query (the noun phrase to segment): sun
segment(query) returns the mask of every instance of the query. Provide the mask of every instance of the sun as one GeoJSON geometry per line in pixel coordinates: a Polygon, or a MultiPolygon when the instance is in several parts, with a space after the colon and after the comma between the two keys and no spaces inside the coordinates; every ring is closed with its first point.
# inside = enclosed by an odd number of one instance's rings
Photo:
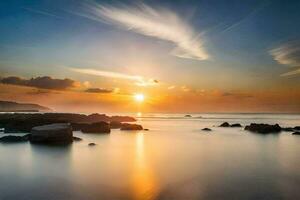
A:
{"type": "Polygon", "coordinates": [[[135,101],[139,102],[143,102],[145,98],[144,94],[138,93],[139,94],[135,94],[134,97],[135,101]]]}

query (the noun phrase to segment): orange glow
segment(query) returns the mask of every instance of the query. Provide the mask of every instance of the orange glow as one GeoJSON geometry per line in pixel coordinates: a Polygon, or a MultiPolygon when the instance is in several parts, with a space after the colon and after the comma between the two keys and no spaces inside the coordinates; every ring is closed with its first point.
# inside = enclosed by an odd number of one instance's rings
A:
{"type": "Polygon", "coordinates": [[[144,133],[140,132],[141,133],[136,134],[136,156],[134,167],[133,185],[133,189],[134,199],[147,199],[150,197],[146,195],[153,194],[157,193],[156,192],[154,177],[151,171],[151,169],[149,165],[146,161],[145,152],[145,148],[144,143],[145,145],[144,137],[144,133]]]}
{"type": "Polygon", "coordinates": [[[145,98],[144,94],[139,93],[134,95],[134,99],[138,102],[143,102],[145,98]]]}

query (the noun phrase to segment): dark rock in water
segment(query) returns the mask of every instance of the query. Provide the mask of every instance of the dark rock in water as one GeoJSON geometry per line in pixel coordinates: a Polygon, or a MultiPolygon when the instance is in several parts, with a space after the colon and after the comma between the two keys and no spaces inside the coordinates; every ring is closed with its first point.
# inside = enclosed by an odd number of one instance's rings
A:
{"type": "Polygon", "coordinates": [[[74,135],[73,140],[74,141],[82,141],[82,138],[76,137],[74,135]]]}
{"type": "Polygon", "coordinates": [[[295,133],[291,133],[294,135],[300,135],[300,132],[293,132],[295,133]]]}
{"type": "Polygon", "coordinates": [[[278,133],[282,130],[280,126],[277,124],[273,125],[265,124],[261,124],[251,123],[251,124],[245,127],[245,131],[246,130],[253,132],[265,134],[270,133],[278,133]]]}
{"type": "Polygon", "coordinates": [[[137,120],[135,118],[128,116],[111,116],[109,120],[110,122],[114,121],[125,122],[134,122],[137,120]]]}
{"type": "Polygon", "coordinates": [[[118,121],[111,121],[110,124],[110,128],[113,129],[120,129],[122,127],[122,123],[118,121]]]}
{"type": "Polygon", "coordinates": [[[219,127],[242,127],[242,125],[238,123],[231,124],[231,125],[227,122],[222,123],[219,127]]]}
{"type": "Polygon", "coordinates": [[[80,130],[84,133],[110,133],[111,129],[110,131],[110,125],[106,122],[96,122],[98,123],[87,124],[80,130]]]}
{"type": "Polygon", "coordinates": [[[294,128],[290,127],[285,127],[287,128],[282,128],[282,131],[293,132],[294,130],[294,128]]]}
{"type": "Polygon", "coordinates": [[[137,124],[133,124],[123,123],[122,128],[121,126],[121,130],[143,130],[143,127],[142,126],[137,124]]]}
{"type": "Polygon", "coordinates": [[[74,131],[80,131],[85,128],[90,124],[87,123],[71,123],[72,129],[74,131]]]}
{"type": "Polygon", "coordinates": [[[0,142],[7,143],[23,142],[25,142],[29,141],[30,135],[31,134],[26,134],[28,135],[20,136],[14,136],[12,135],[4,136],[0,138],[0,142]]]}
{"type": "Polygon", "coordinates": [[[236,124],[231,124],[230,127],[242,127],[242,125],[238,123],[234,123],[236,124]]]}
{"type": "Polygon", "coordinates": [[[5,129],[5,133],[26,133],[30,132],[33,127],[57,123],[72,123],[76,124],[77,123],[82,124],[87,123],[93,123],[103,121],[108,122],[112,121],[125,122],[131,122],[136,121],[135,118],[127,116],[108,116],[104,114],[96,114],[88,115],[68,113],[7,113],[1,114],[0,112],[0,127],[5,129]]]}
{"type": "Polygon", "coordinates": [[[230,127],[230,124],[227,122],[225,122],[223,123],[218,127],[230,127]]]}
{"type": "Polygon", "coordinates": [[[67,144],[73,142],[73,136],[72,127],[67,123],[58,123],[56,124],[55,124],[39,126],[32,128],[31,133],[30,142],[35,143],[46,143],[53,144],[51,143],[67,144]]]}
{"type": "Polygon", "coordinates": [[[213,131],[209,128],[204,128],[201,130],[206,131],[213,131]]]}
{"type": "Polygon", "coordinates": [[[87,145],[91,146],[95,146],[97,144],[94,143],[90,143],[87,145]]]}
{"type": "Polygon", "coordinates": [[[192,116],[188,114],[186,115],[184,116],[186,117],[192,117],[192,116]]]}
{"type": "Polygon", "coordinates": [[[149,131],[149,129],[147,128],[145,128],[144,131],[149,131]]]}
{"type": "Polygon", "coordinates": [[[296,130],[300,130],[300,126],[295,126],[294,129],[296,130]]]}

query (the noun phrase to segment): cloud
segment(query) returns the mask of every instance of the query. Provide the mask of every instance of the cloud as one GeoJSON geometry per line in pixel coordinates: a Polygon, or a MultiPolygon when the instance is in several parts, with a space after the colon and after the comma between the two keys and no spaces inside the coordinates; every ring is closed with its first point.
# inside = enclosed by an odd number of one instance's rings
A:
{"type": "Polygon", "coordinates": [[[186,86],[181,86],[181,90],[185,92],[189,92],[191,89],[186,86]]]}
{"type": "Polygon", "coordinates": [[[85,90],[85,92],[92,93],[111,93],[114,91],[112,90],[101,88],[89,88],[85,90]]]}
{"type": "Polygon", "coordinates": [[[224,97],[228,97],[243,98],[253,98],[253,96],[248,94],[236,93],[227,92],[223,92],[222,95],[224,97]]]}
{"type": "Polygon", "coordinates": [[[134,80],[138,81],[144,79],[140,76],[128,75],[126,74],[115,72],[99,70],[92,69],[88,69],[72,68],[68,68],[71,70],[80,73],[92,75],[99,76],[115,78],[119,78],[124,79],[134,80]]]}
{"type": "Polygon", "coordinates": [[[300,68],[286,73],[284,73],[279,76],[289,76],[293,75],[300,74],[300,68]]]}
{"type": "Polygon", "coordinates": [[[288,76],[293,75],[300,74],[300,40],[296,41],[291,41],[285,44],[284,44],[277,48],[271,50],[270,53],[277,62],[283,65],[285,65],[290,67],[299,68],[283,74],[280,75],[283,76],[288,76]]]}
{"type": "Polygon", "coordinates": [[[172,85],[166,88],[169,90],[171,90],[175,89],[176,86],[172,85]]]}
{"type": "Polygon", "coordinates": [[[153,86],[158,84],[158,80],[154,79],[145,79],[144,77],[135,75],[130,75],[122,73],[115,72],[109,71],[100,70],[92,69],[88,69],[72,68],[68,68],[72,71],[74,71],[80,73],[98,76],[114,78],[120,79],[124,79],[131,80],[135,81],[135,84],[139,86],[153,86]]]}
{"type": "Polygon", "coordinates": [[[200,36],[200,34],[196,33],[192,26],[184,20],[176,13],[170,10],[159,8],[153,8],[141,3],[137,6],[120,6],[116,7],[98,4],[94,4],[87,6],[91,15],[79,15],[95,20],[103,22],[104,21],[116,25],[133,32],[166,41],[173,43],[175,47],[171,52],[172,55],[183,58],[199,60],[206,60],[210,57],[203,46],[204,41],[200,36]]]}
{"type": "Polygon", "coordinates": [[[61,17],[56,15],[45,11],[33,9],[31,8],[23,7],[23,9],[28,11],[31,12],[47,16],[52,17],[59,19],[64,19],[61,17]]]}
{"type": "Polygon", "coordinates": [[[62,90],[74,87],[76,87],[77,82],[73,80],[69,79],[55,79],[48,76],[38,77],[29,79],[25,79],[15,76],[10,76],[8,77],[2,78],[0,81],[0,83],[7,84],[17,85],[33,87],[37,88],[46,89],[62,90]]]}

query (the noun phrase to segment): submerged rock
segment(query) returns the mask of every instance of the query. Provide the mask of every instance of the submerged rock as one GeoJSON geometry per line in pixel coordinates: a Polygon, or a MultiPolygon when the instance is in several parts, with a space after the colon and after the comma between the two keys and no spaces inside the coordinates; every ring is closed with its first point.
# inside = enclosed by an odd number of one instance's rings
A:
{"type": "Polygon", "coordinates": [[[245,127],[245,131],[246,130],[253,132],[265,134],[270,133],[278,133],[282,130],[280,126],[277,124],[273,125],[265,124],[261,124],[251,123],[251,124],[245,127]]]}
{"type": "Polygon", "coordinates": [[[35,143],[61,143],[65,144],[70,143],[73,141],[73,136],[72,127],[67,123],[57,123],[55,124],[39,126],[32,128],[31,133],[30,142],[35,143]]]}
{"type": "Polygon", "coordinates": [[[74,141],[82,141],[82,138],[76,137],[74,135],[73,140],[74,141]]]}
{"type": "Polygon", "coordinates": [[[289,127],[282,128],[282,131],[291,132],[295,131],[294,130],[294,128],[290,127],[289,127]]]}
{"type": "Polygon", "coordinates": [[[96,122],[98,123],[86,124],[84,125],[81,130],[84,133],[109,133],[111,132],[110,127],[110,125],[106,122],[96,122]]]}
{"type": "Polygon", "coordinates": [[[213,131],[209,128],[204,128],[201,130],[206,131],[213,131]]]}
{"type": "Polygon", "coordinates": [[[87,145],[91,146],[95,146],[97,144],[94,143],[90,143],[87,145]]]}
{"type": "Polygon", "coordinates": [[[238,123],[234,123],[236,124],[231,124],[230,127],[242,127],[242,125],[238,123]]]}
{"type": "Polygon", "coordinates": [[[26,134],[28,135],[20,136],[14,136],[12,135],[4,136],[0,138],[0,142],[7,143],[23,142],[25,142],[29,141],[30,135],[31,134],[26,134]]]}
{"type": "Polygon", "coordinates": [[[122,130],[143,130],[143,127],[142,126],[137,124],[133,124],[123,123],[121,129],[122,130]]]}
{"type": "Polygon", "coordinates": [[[294,129],[296,130],[300,130],[300,126],[295,126],[294,129]]]}
{"type": "Polygon", "coordinates": [[[294,135],[300,135],[300,132],[296,131],[298,132],[291,133],[294,135]]]}
{"type": "Polygon", "coordinates": [[[227,122],[225,122],[223,123],[218,127],[230,127],[230,124],[227,122]]]}

